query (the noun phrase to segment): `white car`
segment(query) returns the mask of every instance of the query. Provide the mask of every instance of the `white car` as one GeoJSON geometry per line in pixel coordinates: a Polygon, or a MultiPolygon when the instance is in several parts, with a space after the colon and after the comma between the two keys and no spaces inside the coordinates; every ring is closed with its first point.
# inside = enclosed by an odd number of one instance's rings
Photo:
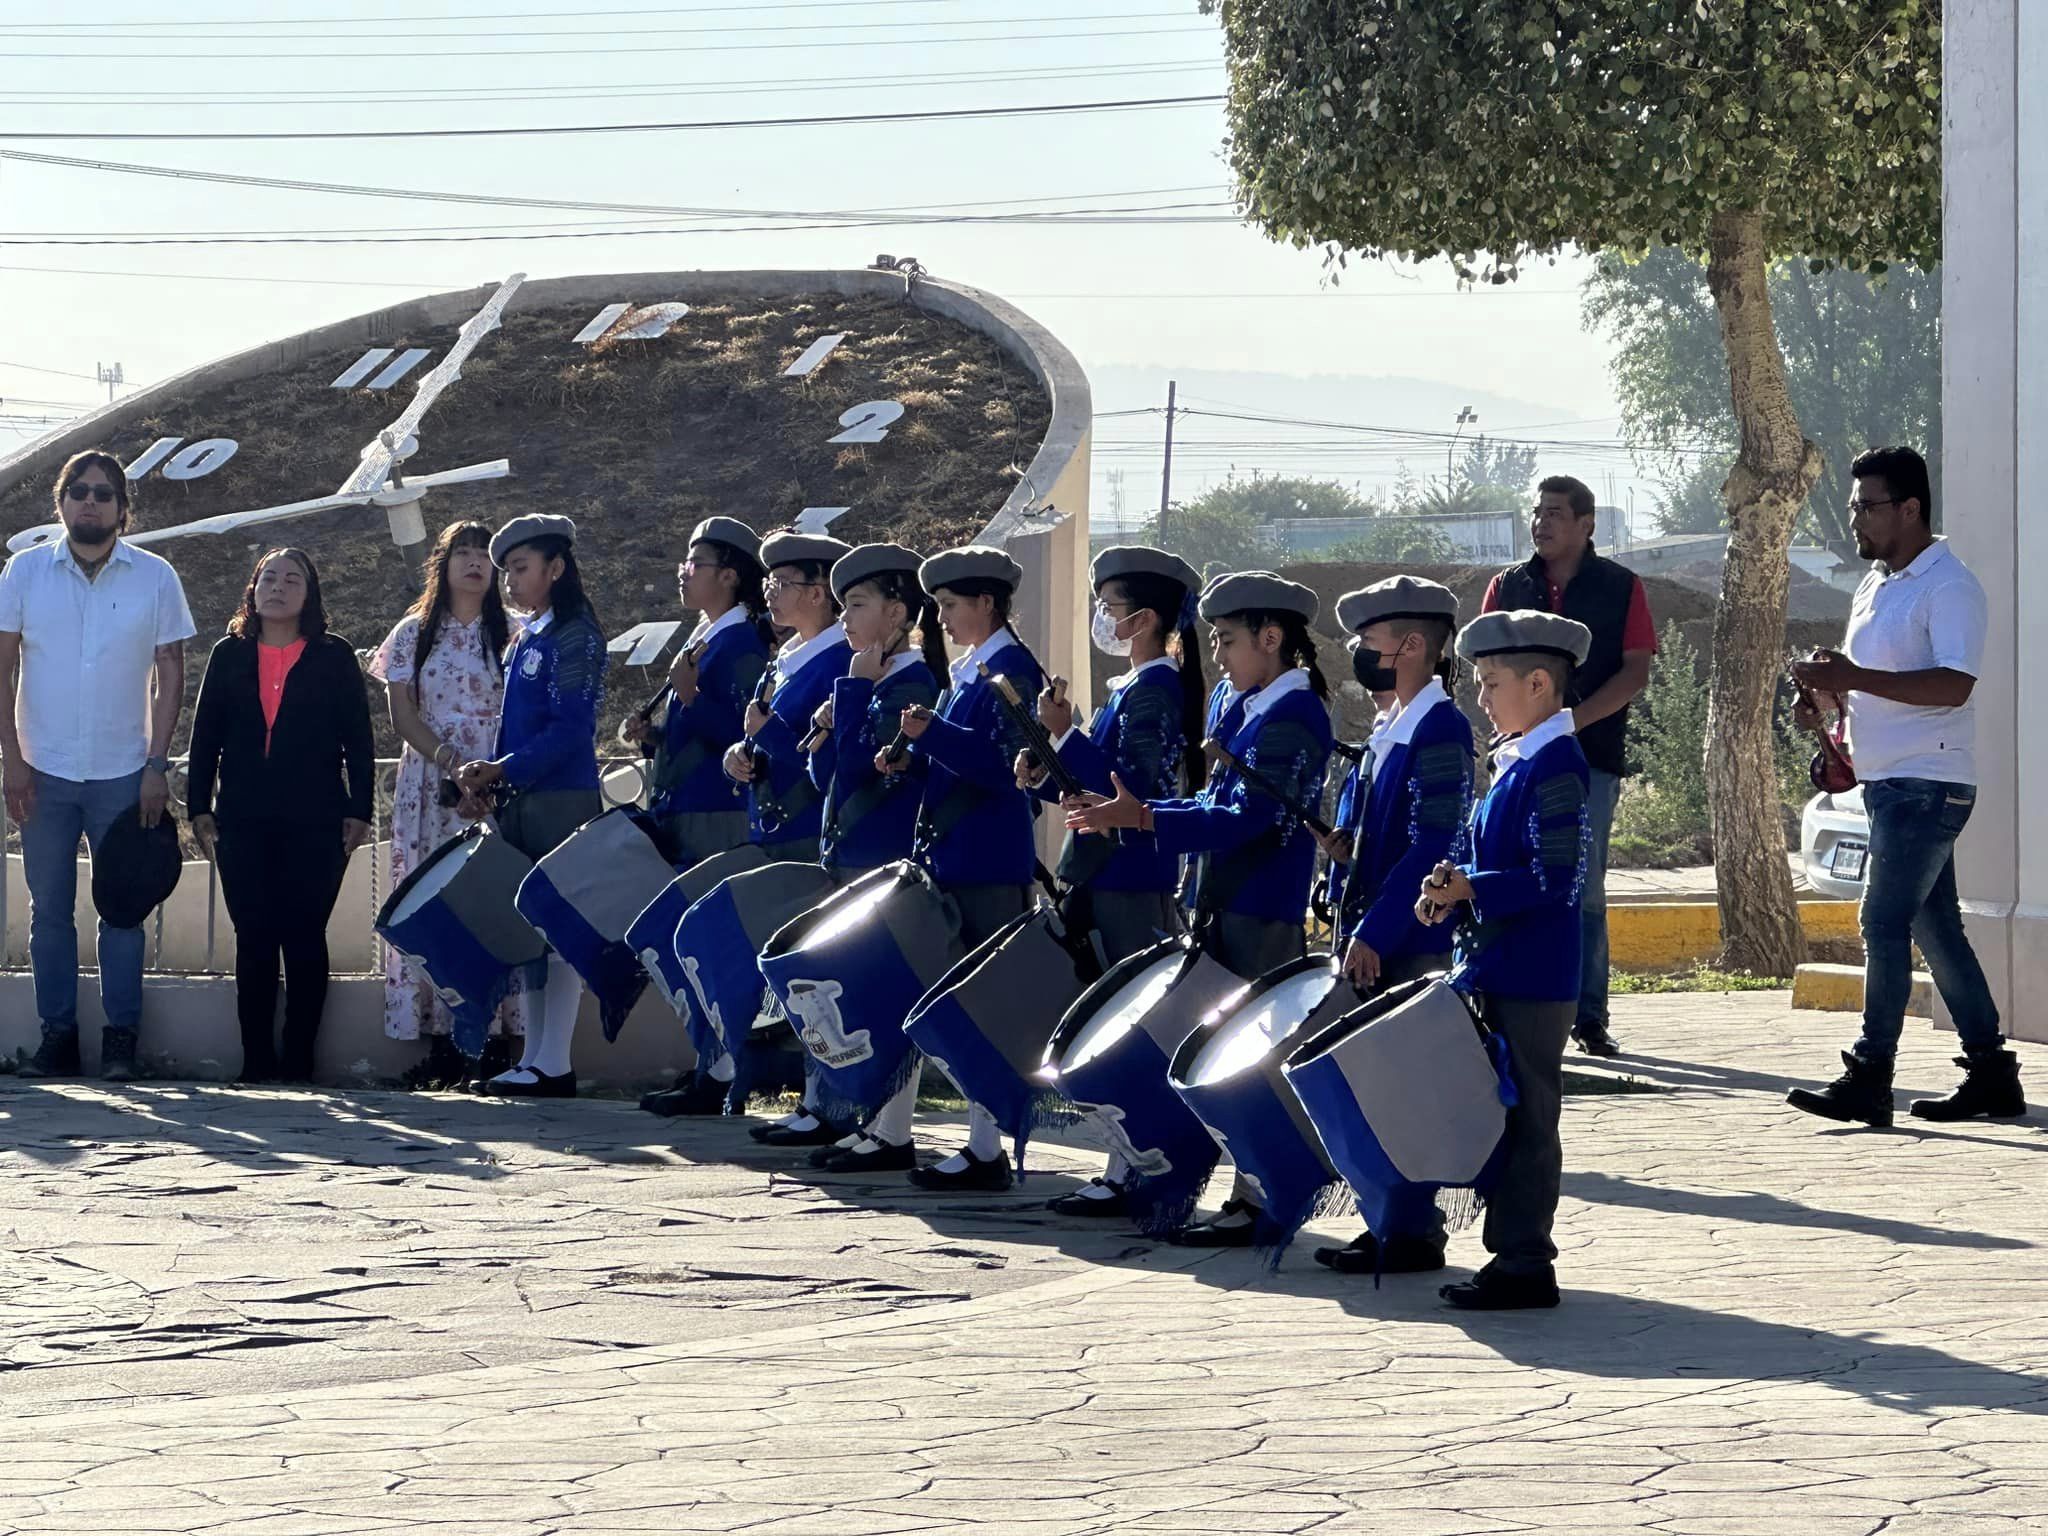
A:
{"type": "Polygon", "coordinates": [[[1869,826],[1860,785],[1840,795],[1819,794],[1807,803],[1802,816],[1801,852],[1807,880],[1816,892],[1830,899],[1852,900],[1861,898],[1868,856],[1869,826]]]}

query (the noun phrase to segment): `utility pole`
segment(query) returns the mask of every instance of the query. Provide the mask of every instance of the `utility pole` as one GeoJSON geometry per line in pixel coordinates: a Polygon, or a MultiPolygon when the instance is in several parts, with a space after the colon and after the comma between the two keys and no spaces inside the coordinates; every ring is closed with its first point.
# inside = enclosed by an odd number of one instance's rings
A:
{"type": "Polygon", "coordinates": [[[111,404],[114,399],[116,390],[125,380],[122,365],[118,362],[112,365],[95,365],[98,382],[105,384],[108,390],[108,399],[111,404]]]}
{"type": "Polygon", "coordinates": [[[1454,487],[1454,459],[1456,447],[1464,426],[1468,424],[1477,425],[1479,418],[1470,406],[1462,406],[1456,421],[1453,437],[1447,449],[1446,497],[1450,496],[1454,487]]]}
{"type": "Polygon", "coordinates": [[[1170,496],[1174,427],[1176,413],[1177,381],[1170,380],[1167,399],[1161,498],[1157,530],[1158,542],[1163,549],[1167,547],[1167,521],[1170,496]]]}

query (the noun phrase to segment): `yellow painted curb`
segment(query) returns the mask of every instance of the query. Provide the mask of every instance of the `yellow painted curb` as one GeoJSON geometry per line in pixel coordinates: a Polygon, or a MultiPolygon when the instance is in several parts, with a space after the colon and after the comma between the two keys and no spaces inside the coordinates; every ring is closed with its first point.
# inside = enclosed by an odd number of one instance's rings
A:
{"type": "MultiPolygon", "coordinates": [[[[1864,971],[1859,967],[1835,964],[1807,964],[1799,967],[1794,978],[1792,1005],[1795,1009],[1860,1013],[1864,1003],[1864,971]]],[[[1932,1018],[1934,997],[1931,975],[1916,971],[1906,1012],[1911,1017],[1932,1018]]]]}
{"type": "MultiPolygon", "coordinates": [[[[1608,918],[1611,965],[1621,970],[1668,971],[1711,959],[1721,947],[1718,906],[1710,902],[1609,904],[1608,918]]],[[[1856,903],[1843,901],[1807,901],[1798,906],[1807,940],[1855,939],[1858,935],[1856,903]]]]}

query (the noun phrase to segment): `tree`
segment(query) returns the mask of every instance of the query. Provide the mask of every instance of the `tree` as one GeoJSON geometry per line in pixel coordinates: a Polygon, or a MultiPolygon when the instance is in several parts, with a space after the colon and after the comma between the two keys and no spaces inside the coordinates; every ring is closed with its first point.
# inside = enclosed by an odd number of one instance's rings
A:
{"type": "Polygon", "coordinates": [[[1822,470],[1820,450],[1801,433],[1774,327],[1767,271],[1773,258],[1798,255],[1875,272],[1896,259],[1931,268],[1939,251],[1939,0],[1598,0],[1206,0],[1222,12],[1229,72],[1228,153],[1246,213],[1273,237],[1300,246],[1323,245],[1340,267],[1350,253],[1418,259],[1446,255],[1466,280],[1513,281],[1523,262],[1571,247],[1634,256],[1664,244],[1706,257],[1739,449],[1725,486],[1730,540],[1716,620],[1707,763],[1726,963],[1761,974],[1787,975],[1805,952],[1777,817],[1770,719],[1786,619],[1791,530],[1822,470]]]}
{"type": "Polygon", "coordinates": [[[1731,448],[1725,455],[1701,456],[1690,470],[1665,483],[1651,516],[1660,533],[1665,536],[1725,532],[1726,514],[1721,490],[1733,452],[1731,448]]]}
{"type": "MultiPolygon", "coordinates": [[[[1793,403],[1800,420],[1824,451],[1821,475],[1808,504],[1806,522],[1813,537],[1839,543],[1847,540],[1848,464],[1865,447],[1902,441],[1922,449],[1939,484],[1941,426],[1939,277],[1910,267],[1897,267],[1877,277],[1835,268],[1815,274],[1804,260],[1778,262],[1770,272],[1771,303],[1793,403]]],[[[1625,430],[1634,446],[1678,468],[1688,447],[1725,444],[1731,460],[1737,435],[1726,392],[1719,387],[1722,342],[1704,268],[1680,251],[1660,246],[1639,262],[1604,260],[1584,284],[1583,316],[1588,329],[1601,328],[1615,341],[1614,379],[1625,408],[1625,430]]]]}
{"type": "Polygon", "coordinates": [[[1379,509],[1356,491],[1333,480],[1267,474],[1255,471],[1249,478],[1239,478],[1233,471],[1223,482],[1203,492],[1190,506],[1221,511],[1241,512],[1260,523],[1284,519],[1371,516],[1379,509]]]}
{"type": "Polygon", "coordinates": [[[1139,539],[1178,554],[1207,578],[1212,568],[1243,569],[1247,559],[1263,548],[1267,538],[1262,524],[1243,508],[1217,500],[1215,489],[1191,503],[1170,505],[1163,534],[1157,519],[1145,525],[1139,539]]]}
{"type": "Polygon", "coordinates": [[[1388,564],[1450,564],[1459,560],[1458,547],[1440,528],[1413,516],[1389,515],[1375,519],[1363,536],[1324,550],[1313,558],[1324,561],[1388,564]]]}
{"type": "Polygon", "coordinates": [[[1467,447],[1462,468],[1464,479],[1471,484],[1495,487],[1513,496],[1515,505],[1528,493],[1535,476],[1538,449],[1533,446],[1496,442],[1480,436],[1467,447]]]}

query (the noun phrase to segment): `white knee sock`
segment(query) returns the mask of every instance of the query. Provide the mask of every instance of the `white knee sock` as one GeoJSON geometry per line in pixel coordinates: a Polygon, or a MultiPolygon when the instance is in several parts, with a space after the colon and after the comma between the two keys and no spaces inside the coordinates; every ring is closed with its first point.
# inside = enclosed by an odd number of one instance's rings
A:
{"type": "Polygon", "coordinates": [[[558,1076],[570,1071],[573,1040],[583,989],[583,981],[570,966],[558,956],[550,956],[544,992],[539,1044],[533,1048],[532,1070],[551,1076],[558,1076]]]}
{"type": "Polygon", "coordinates": [[[870,1120],[866,1129],[872,1139],[894,1146],[911,1140],[913,1119],[922,1070],[921,1060],[913,1069],[908,1080],[881,1108],[870,1120]]]}
{"type": "Polygon", "coordinates": [[[992,1113],[978,1103],[969,1102],[969,1135],[966,1151],[975,1159],[986,1162],[1000,1155],[1002,1148],[1000,1129],[992,1113]]]}
{"type": "Polygon", "coordinates": [[[730,1052],[724,1052],[707,1068],[710,1079],[722,1083],[731,1083],[736,1078],[736,1063],[730,1052]]]}

